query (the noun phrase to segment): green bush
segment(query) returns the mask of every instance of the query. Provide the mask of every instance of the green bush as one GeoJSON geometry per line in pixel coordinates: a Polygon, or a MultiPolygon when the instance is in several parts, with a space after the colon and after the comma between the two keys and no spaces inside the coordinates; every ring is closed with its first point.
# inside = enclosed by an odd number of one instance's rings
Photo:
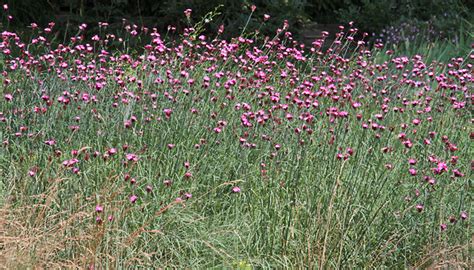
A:
{"type": "Polygon", "coordinates": [[[473,18],[474,5],[469,1],[463,0],[447,0],[445,1],[433,0],[346,0],[343,8],[338,9],[337,13],[337,17],[340,22],[344,22],[355,21],[360,28],[374,35],[384,32],[399,32],[394,38],[395,40],[408,38],[407,31],[414,35],[424,34],[438,38],[447,38],[449,39],[459,37],[459,29],[467,29],[471,24],[469,23],[473,18]],[[410,29],[404,29],[408,24],[410,29]]]}
{"type": "Polygon", "coordinates": [[[206,14],[214,10],[218,6],[222,6],[219,10],[220,15],[215,17],[206,26],[208,33],[215,33],[221,25],[225,26],[224,38],[240,35],[245,25],[248,31],[258,30],[266,35],[273,35],[276,29],[282,26],[283,21],[288,20],[290,31],[297,35],[298,31],[307,22],[338,24],[354,21],[358,28],[366,32],[378,34],[383,30],[391,27],[400,28],[405,23],[428,30],[450,39],[459,37],[459,29],[468,29],[473,18],[474,10],[474,1],[464,0],[218,0],[212,1],[202,0],[52,0],[5,0],[10,7],[8,14],[15,18],[7,23],[12,27],[20,28],[35,22],[43,26],[61,16],[65,23],[58,22],[56,28],[64,28],[62,33],[71,34],[66,31],[67,26],[85,22],[95,27],[99,21],[106,21],[121,26],[121,19],[125,18],[138,25],[145,25],[159,28],[164,33],[169,25],[176,26],[178,31],[187,26],[187,22],[183,13],[185,9],[192,9],[192,22],[200,21],[206,14]],[[264,14],[268,14],[272,17],[266,23],[262,24],[264,14]],[[251,5],[257,6],[255,12],[251,12],[251,5]]]}

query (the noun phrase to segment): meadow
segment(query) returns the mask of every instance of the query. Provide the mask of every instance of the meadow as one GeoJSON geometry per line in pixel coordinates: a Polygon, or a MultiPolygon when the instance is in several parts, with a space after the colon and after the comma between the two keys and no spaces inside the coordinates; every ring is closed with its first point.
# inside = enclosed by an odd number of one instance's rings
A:
{"type": "Polygon", "coordinates": [[[123,32],[110,33],[106,23],[100,23],[100,31],[89,38],[82,34],[88,25],[81,25],[74,36],[65,43],[56,42],[54,22],[47,26],[30,25],[28,39],[2,28],[0,48],[1,89],[0,112],[0,264],[10,269],[51,268],[127,269],[131,268],[242,269],[362,269],[385,268],[389,269],[450,267],[454,269],[473,267],[473,235],[472,216],[474,149],[473,145],[474,55],[470,43],[462,50],[447,43],[431,43],[410,50],[398,51],[379,44],[368,46],[354,25],[341,26],[335,40],[328,44],[325,33],[310,46],[303,46],[294,40],[284,22],[272,38],[246,32],[230,40],[221,39],[222,27],[217,35],[203,35],[202,25],[185,29],[178,40],[167,39],[167,34],[124,22],[123,32]]]}

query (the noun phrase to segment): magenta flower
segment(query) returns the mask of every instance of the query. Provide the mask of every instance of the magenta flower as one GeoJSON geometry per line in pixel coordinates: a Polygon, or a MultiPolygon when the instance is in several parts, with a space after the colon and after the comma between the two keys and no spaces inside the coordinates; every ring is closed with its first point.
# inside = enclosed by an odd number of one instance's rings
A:
{"type": "Polygon", "coordinates": [[[171,117],[172,111],[171,109],[167,108],[165,109],[163,109],[163,111],[165,115],[166,118],[169,119],[171,117]]]}
{"type": "Polygon", "coordinates": [[[62,165],[66,167],[71,167],[77,163],[79,162],[79,160],[75,158],[71,159],[63,161],[62,165]]]}
{"type": "Polygon", "coordinates": [[[411,140],[408,139],[408,140],[403,141],[402,144],[407,148],[411,148],[413,146],[413,142],[412,144],[411,140]]]}
{"type": "Polygon", "coordinates": [[[13,96],[10,94],[8,93],[4,95],[4,97],[6,101],[12,101],[13,100],[13,96]]]}
{"type": "Polygon", "coordinates": [[[135,195],[133,195],[129,197],[129,199],[131,203],[135,203],[137,200],[139,198],[135,195]]]}
{"type": "Polygon", "coordinates": [[[132,153],[128,153],[127,155],[126,153],[126,158],[128,161],[132,161],[137,162],[139,158],[138,157],[138,156],[132,153]]]}
{"type": "Polygon", "coordinates": [[[445,231],[447,229],[447,225],[443,223],[440,225],[440,227],[441,231],[445,231]]]}
{"type": "Polygon", "coordinates": [[[28,173],[30,177],[34,177],[36,174],[37,173],[33,170],[29,170],[28,173]]]}
{"type": "Polygon", "coordinates": [[[97,205],[95,209],[97,213],[99,213],[103,212],[103,206],[99,205],[97,205]]]}
{"type": "Polygon", "coordinates": [[[454,169],[453,172],[454,177],[462,177],[465,175],[458,170],[459,169],[454,169]]]}
{"type": "Polygon", "coordinates": [[[146,191],[149,193],[152,192],[153,189],[151,185],[147,185],[146,187],[146,191]]]}
{"type": "Polygon", "coordinates": [[[422,212],[424,208],[425,207],[421,204],[417,204],[416,207],[416,208],[418,212],[422,212]]]}
{"type": "Polygon", "coordinates": [[[441,173],[446,172],[448,171],[448,167],[447,167],[446,163],[442,162],[438,162],[437,167],[432,169],[435,174],[443,174],[441,173]]]}
{"type": "Polygon", "coordinates": [[[192,11],[192,9],[189,9],[189,8],[185,10],[184,13],[187,18],[190,18],[192,11]]]}
{"type": "Polygon", "coordinates": [[[232,192],[235,193],[240,193],[241,191],[240,187],[236,186],[235,185],[232,189],[232,192]]]}
{"type": "Polygon", "coordinates": [[[352,148],[347,148],[346,150],[347,154],[350,154],[348,155],[352,156],[354,152],[352,148]]]}
{"type": "Polygon", "coordinates": [[[49,139],[51,140],[46,140],[44,143],[49,146],[52,146],[56,144],[56,141],[53,139],[49,139]]]}

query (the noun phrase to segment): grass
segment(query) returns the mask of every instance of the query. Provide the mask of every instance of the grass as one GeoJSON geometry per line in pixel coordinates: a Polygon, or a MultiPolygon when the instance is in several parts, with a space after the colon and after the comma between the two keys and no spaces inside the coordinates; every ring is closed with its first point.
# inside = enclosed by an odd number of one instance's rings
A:
{"type": "MultiPolygon", "coordinates": [[[[448,58],[452,45],[434,43],[389,55],[386,50],[350,45],[349,34],[343,33],[331,51],[300,52],[290,38],[279,35],[263,46],[236,39],[230,42],[208,37],[206,42],[183,37],[184,43],[164,43],[154,34],[155,41],[143,53],[127,55],[119,50],[109,50],[109,45],[117,48],[118,39],[102,35],[100,41],[77,41],[57,47],[41,42],[25,41],[3,33],[3,44],[12,53],[2,52],[3,85],[0,106],[0,176],[1,180],[0,263],[8,268],[175,268],[308,268],[312,269],[353,268],[472,268],[472,133],[472,51],[463,46],[462,62],[448,58]],[[76,46],[90,43],[90,50],[76,46]],[[410,175],[409,168],[418,170],[415,176],[410,175]],[[35,53],[28,57],[25,49],[35,53]],[[455,102],[464,103],[455,109],[455,102]]],[[[135,38],[131,27],[122,46],[151,35],[140,30],[135,38]]],[[[39,29],[38,35],[50,36],[39,29]]]]}

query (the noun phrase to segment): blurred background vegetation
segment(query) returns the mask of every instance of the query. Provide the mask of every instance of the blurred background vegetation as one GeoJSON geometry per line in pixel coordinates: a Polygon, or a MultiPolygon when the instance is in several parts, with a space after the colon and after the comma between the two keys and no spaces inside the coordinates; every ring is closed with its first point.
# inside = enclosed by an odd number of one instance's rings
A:
{"type": "Polygon", "coordinates": [[[301,36],[303,31],[312,25],[346,24],[350,21],[354,21],[356,27],[369,34],[370,39],[396,44],[408,40],[414,40],[420,37],[424,40],[447,40],[458,43],[461,38],[472,38],[474,11],[474,1],[470,0],[251,0],[100,0],[4,0],[9,6],[8,14],[14,17],[7,26],[18,31],[33,22],[43,26],[52,21],[57,22],[55,28],[60,28],[63,34],[72,34],[67,29],[81,23],[87,23],[91,32],[98,26],[97,22],[109,22],[111,26],[122,27],[122,17],[139,26],[156,27],[165,33],[169,25],[175,26],[178,31],[188,24],[182,11],[188,8],[192,9],[192,22],[196,22],[218,6],[223,5],[218,10],[219,15],[207,24],[208,33],[216,32],[221,24],[225,27],[224,38],[239,36],[248,19],[247,29],[257,29],[265,35],[273,35],[275,30],[282,27],[283,20],[288,20],[290,30],[298,40],[301,36]],[[271,15],[270,20],[262,25],[264,13],[271,15]],[[252,4],[257,7],[248,21],[252,4]]]}

